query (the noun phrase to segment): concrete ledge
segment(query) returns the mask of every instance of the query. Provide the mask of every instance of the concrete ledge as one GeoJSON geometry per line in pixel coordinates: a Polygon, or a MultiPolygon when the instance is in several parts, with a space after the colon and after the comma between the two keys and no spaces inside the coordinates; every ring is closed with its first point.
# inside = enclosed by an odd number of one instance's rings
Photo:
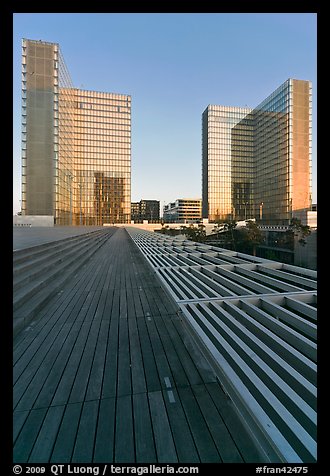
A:
{"type": "Polygon", "coordinates": [[[53,227],[54,225],[54,216],[32,215],[17,215],[13,216],[13,226],[38,226],[53,227]]]}

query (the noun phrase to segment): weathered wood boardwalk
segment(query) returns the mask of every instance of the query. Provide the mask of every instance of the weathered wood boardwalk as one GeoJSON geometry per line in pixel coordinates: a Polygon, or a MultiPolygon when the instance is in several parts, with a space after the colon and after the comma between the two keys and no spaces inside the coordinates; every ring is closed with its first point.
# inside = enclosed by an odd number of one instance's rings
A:
{"type": "Polygon", "coordinates": [[[79,271],[65,288],[54,297],[29,327],[18,334],[14,343],[14,462],[90,463],[95,462],[137,463],[254,462],[262,461],[259,452],[233,409],[232,402],[224,393],[209,365],[187,332],[176,307],[143,257],[124,229],[118,229],[79,271]]]}

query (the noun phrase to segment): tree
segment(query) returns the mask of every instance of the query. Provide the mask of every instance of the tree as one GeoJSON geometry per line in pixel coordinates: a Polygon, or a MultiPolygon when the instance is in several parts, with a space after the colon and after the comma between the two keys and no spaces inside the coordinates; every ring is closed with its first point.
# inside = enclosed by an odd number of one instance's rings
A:
{"type": "MultiPolygon", "coordinates": [[[[309,226],[307,225],[303,225],[300,219],[296,218],[292,218],[291,223],[289,228],[293,234],[294,237],[297,238],[297,241],[302,248],[306,245],[306,237],[310,235],[311,234],[311,230],[309,226]]],[[[299,246],[297,250],[299,259],[300,266],[301,264],[302,258],[301,253],[301,249],[299,246]]]]}
{"type": "Polygon", "coordinates": [[[162,227],[159,231],[159,233],[163,234],[167,234],[169,229],[169,226],[168,225],[164,226],[164,223],[162,223],[162,227]]]}
{"type": "Polygon", "coordinates": [[[237,222],[233,220],[217,220],[213,229],[212,230],[213,233],[216,233],[218,241],[220,238],[220,233],[221,233],[223,240],[225,246],[230,244],[233,249],[236,249],[235,242],[234,234],[234,230],[237,226],[237,222]]]}
{"type": "Polygon", "coordinates": [[[301,246],[305,246],[306,242],[305,238],[310,235],[311,231],[310,227],[307,225],[302,225],[302,223],[300,219],[296,218],[292,218],[290,226],[290,228],[298,239],[298,241],[301,246]]]}
{"type": "Polygon", "coordinates": [[[198,228],[192,225],[188,226],[190,227],[182,226],[180,228],[182,232],[189,240],[197,242],[204,242],[206,237],[205,225],[199,223],[198,228]]]}
{"type": "Polygon", "coordinates": [[[243,228],[241,233],[242,241],[243,246],[246,247],[246,248],[248,252],[252,251],[253,256],[256,256],[256,249],[259,244],[263,241],[263,237],[262,233],[258,227],[258,225],[253,221],[248,221],[245,228],[244,229],[243,228]]]}

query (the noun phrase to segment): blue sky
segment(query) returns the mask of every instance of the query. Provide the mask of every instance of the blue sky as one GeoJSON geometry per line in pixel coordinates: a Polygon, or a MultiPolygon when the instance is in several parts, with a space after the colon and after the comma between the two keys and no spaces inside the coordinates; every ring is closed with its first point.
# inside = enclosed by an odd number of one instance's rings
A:
{"type": "Polygon", "coordinates": [[[20,211],[21,185],[20,144],[21,118],[21,38],[28,38],[59,43],[74,85],[79,88],[132,95],[132,202],[142,199],[159,199],[162,205],[178,198],[201,197],[201,114],[209,104],[255,107],[288,78],[311,80],[313,87],[313,152],[312,165],[313,203],[317,202],[316,169],[316,14],[310,13],[96,13],[26,13],[18,13],[14,15],[13,57],[13,113],[14,117],[13,200],[13,213],[20,211]]]}

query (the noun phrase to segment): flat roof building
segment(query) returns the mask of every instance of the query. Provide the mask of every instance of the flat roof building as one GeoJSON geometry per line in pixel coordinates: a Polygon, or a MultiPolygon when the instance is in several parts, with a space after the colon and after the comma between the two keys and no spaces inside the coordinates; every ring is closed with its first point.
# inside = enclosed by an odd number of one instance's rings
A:
{"type": "Polygon", "coordinates": [[[71,80],[58,44],[32,40],[23,39],[22,44],[22,215],[43,215],[54,216],[54,223],[62,225],[102,225],[106,223],[130,223],[131,208],[131,99],[129,95],[83,90],[73,87],[71,80]]]}
{"type": "Polygon", "coordinates": [[[203,217],[213,221],[224,219],[240,220],[254,218],[267,223],[286,224],[294,217],[304,220],[307,210],[311,210],[311,82],[302,80],[288,79],[258,106],[254,109],[209,105],[202,115],[202,172],[203,217]]]}
{"type": "Polygon", "coordinates": [[[140,202],[131,202],[131,220],[136,222],[140,222],[146,220],[153,222],[158,222],[160,215],[160,202],[156,200],[147,200],[141,199],[140,202]]]}
{"type": "Polygon", "coordinates": [[[188,223],[195,222],[202,219],[202,200],[198,198],[197,199],[181,198],[164,206],[163,213],[163,218],[165,222],[188,223]]]}

